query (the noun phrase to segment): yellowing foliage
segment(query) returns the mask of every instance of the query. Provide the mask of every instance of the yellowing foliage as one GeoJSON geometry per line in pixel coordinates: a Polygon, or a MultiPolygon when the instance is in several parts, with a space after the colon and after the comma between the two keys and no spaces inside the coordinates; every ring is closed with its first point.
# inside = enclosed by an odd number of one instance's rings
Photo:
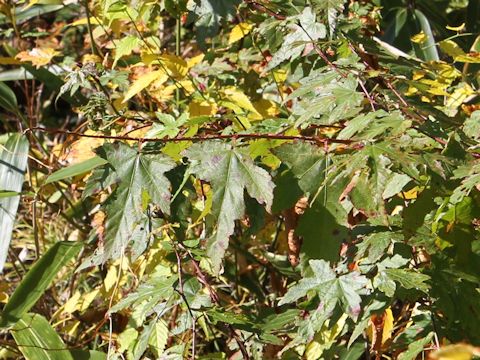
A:
{"type": "Polygon", "coordinates": [[[28,51],[23,51],[17,54],[15,58],[23,62],[30,62],[37,68],[44,66],[50,63],[54,57],[59,55],[62,53],[51,48],[34,48],[28,51]]]}
{"type": "Polygon", "coordinates": [[[232,44],[240,40],[250,33],[253,27],[253,24],[245,23],[243,22],[238,24],[234,27],[230,33],[228,43],[232,44]]]}

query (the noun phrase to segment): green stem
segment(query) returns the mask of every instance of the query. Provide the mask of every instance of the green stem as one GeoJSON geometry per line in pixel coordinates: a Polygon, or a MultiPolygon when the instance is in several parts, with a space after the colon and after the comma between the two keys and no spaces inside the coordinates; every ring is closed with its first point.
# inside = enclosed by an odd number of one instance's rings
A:
{"type": "Polygon", "coordinates": [[[92,26],[90,19],[91,16],[89,7],[88,2],[88,0],[85,0],[84,3],[86,13],[87,23],[87,27],[90,39],[91,45],[90,43],[92,54],[95,55],[99,56],[103,58],[103,54],[100,51],[96,45],[93,35],[92,26]]]}
{"type": "MultiPolygon", "coordinates": [[[[176,56],[180,56],[181,50],[181,23],[180,14],[176,19],[176,29],[175,33],[176,41],[175,52],[176,56]]],[[[178,109],[180,102],[180,89],[177,87],[175,92],[176,96],[176,106],[178,109]]]]}

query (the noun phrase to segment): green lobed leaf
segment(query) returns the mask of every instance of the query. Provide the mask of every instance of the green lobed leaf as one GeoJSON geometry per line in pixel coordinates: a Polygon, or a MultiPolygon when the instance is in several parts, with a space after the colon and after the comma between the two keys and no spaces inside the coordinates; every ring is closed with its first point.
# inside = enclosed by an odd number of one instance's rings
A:
{"type": "Polygon", "coordinates": [[[106,230],[103,247],[97,249],[92,256],[81,265],[80,269],[105,263],[109,259],[120,257],[132,240],[135,244],[135,248],[139,249],[134,256],[139,255],[146,245],[147,239],[146,219],[143,213],[143,194],[147,193],[151,202],[159,207],[163,213],[170,214],[171,184],[164,174],[175,167],[175,163],[170,158],[162,154],[144,154],[136,149],[122,143],[114,144],[105,144],[99,153],[115,171],[109,173],[108,178],[103,185],[108,186],[114,183],[118,183],[116,191],[108,198],[105,206],[107,215],[106,230]]]}
{"type": "Polygon", "coordinates": [[[317,193],[318,189],[325,185],[326,170],[328,161],[323,149],[308,143],[300,142],[299,143],[285,144],[280,147],[273,150],[273,153],[284,163],[291,169],[294,175],[298,180],[299,187],[302,189],[305,194],[314,195],[317,193]]]}
{"type": "Polygon", "coordinates": [[[109,310],[110,313],[114,313],[119,311],[132,305],[138,305],[145,301],[149,301],[154,305],[160,301],[168,298],[174,293],[174,285],[177,280],[177,276],[166,277],[156,275],[158,276],[153,276],[148,280],[139,286],[136,292],[131,293],[122,299],[109,310]]]}
{"type": "Polygon", "coordinates": [[[423,274],[407,269],[386,269],[384,271],[388,278],[399,283],[403,288],[408,289],[415,289],[423,292],[428,294],[430,287],[426,282],[431,278],[427,275],[423,274]]]}
{"type": "Polygon", "coordinates": [[[291,170],[298,181],[299,188],[306,194],[310,196],[310,206],[300,218],[296,233],[303,237],[302,253],[309,258],[315,258],[333,261],[338,259],[341,243],[348,240],[347,214],[340,202],[340,197],[344,184],[345,179],[340,180],[332,187],[328,178],[331,164],[323,149],[308,143],[296,143],[292,144],[286,144],[274,150],[275,155],[279,157],[291,170]]]}
{"type": "Polygon", "coordinates": [[[335,305],[340,302],[352,318],[356,319],[361,310],[361,299],[360,294],[362,294],[367,284],[367,278],[355,272],[349,273],[345,275],[337,276],[326,261],[320,260],[310,260],[309,264],[313,272],[313,276],[309,277],[304,277],[296,284],[292,286],[278,304],[281,305],[291,303],[307,295],[308,292],[312,291],[318,294],[325,307],[330,309],[335,305]]]}
{"type": "Polygon", "coordinates": [[[218,220],[217,225],[207,243],[207,254],[212,262],[214,271],[218,273],[226,250],[228,246],[229,238],[234,230],[235,220],[242,218],[245,212],[244,190],[261,204],[266,206],[267,211],[270,211],[273,198],[274,185],[268,172],[254,164],[252,160],[240,149],[218,142],[211,142],[207,144],[195,144],[183,153],[192,161],[189,171],[203,180],[211,183],[213,192],[213,200],[212,213],[218,220]]]}
{"type": "Polygon", "coordinates": [[[120,40],[116,45],[116,48],[114,62],[112,66],[112,68],[114,68],[119,60],[124,56],[127,56],[131,54],[133,50],[141,44],[141,39],[137,37],[132,35],[128,35],[120,40]]]}
{"type": "Polygon", "coordinates": [[[398,358],[400,360],[415,360],[420,353],[424,350],[425,346],[431,342],[434,334],[430,333],[429,335],[421,339],[415,341],[409,344],[408,343],[408,347],[406,351],[401,353],[398,358]]]}
{"type": "Polygon", "coordinates": [[[197,40],[201,46],[204,46],[206,38],[216,35],[218,33],[220,26],[222,20],[232,18],[235,14],[236,7],[240,2],[240,0],[190,0],[187,6],[189,11],[190,11],[196,16],[197,40]]]}

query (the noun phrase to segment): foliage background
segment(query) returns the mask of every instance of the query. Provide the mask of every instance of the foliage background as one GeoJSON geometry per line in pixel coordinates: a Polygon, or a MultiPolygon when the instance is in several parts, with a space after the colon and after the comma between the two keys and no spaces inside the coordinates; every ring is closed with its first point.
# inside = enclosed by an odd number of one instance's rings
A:
{"type": "Polygon", "coordinates": [[[479,29],[480,1],[452,0],[397,1],[293,0],[131,0],[43,0],[21,1],[1,0],[0,5],[1,54],[0,59],[1,152],[0,157],[0,249],[1,357],[35,359],[249,359],[470,359],[480,353],[479,254],[480,180],[479,29]]]}

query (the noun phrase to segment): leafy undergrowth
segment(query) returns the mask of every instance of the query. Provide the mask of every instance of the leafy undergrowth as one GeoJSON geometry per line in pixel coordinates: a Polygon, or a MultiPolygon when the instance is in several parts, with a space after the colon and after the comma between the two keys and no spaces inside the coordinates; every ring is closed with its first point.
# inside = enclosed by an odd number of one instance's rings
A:
{"type": "Polygon", "coordinates": [[[1,56],[0,87],[1,124],[0,183],[0,280],[0,357],[35,359],[425,359],[471,359],[480,354],[480,104],[478,94],[480,67],[480,1],[211,0],[0,1],[1,56]]]}

